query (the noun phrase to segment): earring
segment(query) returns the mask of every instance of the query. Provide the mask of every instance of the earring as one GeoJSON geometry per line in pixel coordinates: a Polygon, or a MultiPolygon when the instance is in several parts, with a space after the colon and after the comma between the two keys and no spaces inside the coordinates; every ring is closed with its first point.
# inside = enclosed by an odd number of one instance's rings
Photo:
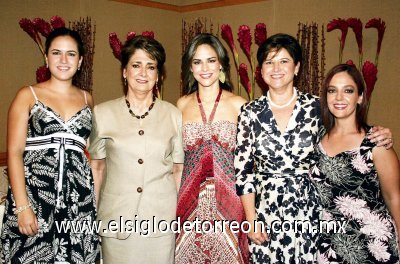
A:
{"type": "Polygon", "coordinates": [[[221,83],[225,83],[226,77],[224,71],[221,69],[219,73],[219,80],[221,83]]]}
{"type": "Polygon", "coordinates": [[[299,74],[296,72],[293,74],[296,76],[299,74]]]}
{"type": "Polygon", "coordinates": [[[124,85],[127,86],[127,79],[128,78],[124,77],[124,85]]]}

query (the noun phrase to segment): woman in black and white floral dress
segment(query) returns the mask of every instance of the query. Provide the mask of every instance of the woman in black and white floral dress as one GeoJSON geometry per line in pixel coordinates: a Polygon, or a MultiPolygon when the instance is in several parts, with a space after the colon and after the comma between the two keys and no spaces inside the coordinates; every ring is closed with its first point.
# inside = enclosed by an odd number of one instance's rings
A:
{"type": "Polygon", "coordinates": [[[94,183],[89,163],[84,151],[92,126],[92,111],[93,101],[91,95],[72,84],[72,79],[82,63],[83,57],[83,44],[78,32],[63,28],[57,28],[46,39],[46,63],[51,75],[50,80],[20,89],[10,107],[8,119],[8,168],[10,184],[7,198],[1,242],[1,263],[80,263],[91,264],[100,258],[100,248],[98,235],[95,230],[89,230],[96,218],[94,183]],[[83,228],[78,231],[78,223],[83,228]],[[72,225],[77,227],[74,231],[72,225]],[[60,228],[63,224],[65,229],[60,228]]]}
{"type": "Polygon", "coordinates": [[[322,264],[327,263],[399,263],[399,238],[396,234],[395,227],[400,231],[400,171],[397,156],[393,149],[386,150],[375,146],[367,137],[371,129],[366,123],[366,116],[367,102],[363,80],[360,72],[354,67],[343,63],[334,67],[328,74],[324,83],[321,96],[322,116],[327,132],[316,148],[318,159],[312,170],[311,176],[315,181],[316,187],[320,195],[324,220],[345,221],[345,232],[323,232],[318,247],[318,262],[322,264]]]}
{"type": "MultiPolygon", "coordinates": [[[[277,34],[268,38],[260,47],[257,53],[257,58],[264,81],[269,85],[269,91],[266,95],[244,106],[239,117],[235,160],[237,192],[240,196],[245,209],[246,219],[251,223],[251,229],[248,235],[251,241],[250,245],[251,261],[255,263],[316,263],[316,244],[317,233],[313,233],[311,229],[318,228],[319,212],[315,188],[308,175],[308,171],[312,162],[312,154],[314,146],[319,140],[320,136],[324,130],[320,118],[320,106],[318,97],[297,91],[293,84],[294,78],[300,70],[301,48],[296,39],[286,34],[277,34]],[[254,225],[255,220],[265,223],[270,232],[264,232],[261,225],[254,225]],[[297,233],[295,229],[295,220],[299,224],[297,233]]],[[[375,134],[378,140],[385,138],[384,130],[375,134]]],[[[389,143],[386,139],[381,143],[389,143]]]]}

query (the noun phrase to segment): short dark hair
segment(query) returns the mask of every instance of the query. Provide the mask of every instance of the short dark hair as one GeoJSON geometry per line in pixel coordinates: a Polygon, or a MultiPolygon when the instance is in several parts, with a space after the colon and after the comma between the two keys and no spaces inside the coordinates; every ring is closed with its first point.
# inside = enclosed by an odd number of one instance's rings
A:
{"type": "Polygon", "coordinates": [[[346,72],[352,79],[355,83],[358,91],[358,95],[362,95],[362,100],[361,104],[357,104],[356,113],[356,120],[357,130],[361,133],[361,129],[368,130],[368,126],[366,121],[367,117],[367,105],[365,84],[364,83],[363,78],[360,72],[355,66],[346,64],[338,64],[331,69],[327,74],[323,82],[322,87],[320,102],[321,102],[321,113],[323,124],[328,134],[335,125],[335,118],[329,110],[327,100],[327,94],[330,83],[333,77],[337,74],[342,72],[346,72]]]}
{"type": "MultiPolygon", "coordinates": [[[[164,49],[162,45],[158,41],[153,38],[139,35],[125,42],[122,48],[121,53],[121,65],[122,69],[126,68],[129,61],[136,51],[137,50],[143,50],[148,54],[150,58],[156,60],[158,73],[159,78],[158,79],[157,86],[160,90],[164,75],[164,64],[166,60],[166,54],[164,49]]],[[[127,87],[124,86],[124,93],[127,94],[127,87]]]]}
{"type": "Polygon", "coordinates": [[[198,90],[198,84],[196,80],[195,80],[191,71],[191,67],[192,61],[198,47],[205,44],[213,48],[217,54],[218,60],[222,67],[222,69],[225,74],[225,83],[218,82],[221,88],[228,91],[232,91],[233,87],[230,78],[230,68],[229,57],[227,51],[217,37],[211,34],[207,33],[201,33],[194,37],[189,43],[182,58],[181,68],[182,76],[182,80],[183,90],[185,95],[189,94],[198,90]]]}
{"type": "Polygon", "coordinates": [[[277,52],[283,48],[286,49],[294,61],[295,66],[298,62],[302,62],[302,50],[300,45],[294,37],[287,34],[282,33],[278,33],[269,37],[262,43],[258,49],[257,54],[257,60],[260,68],[268,55],[272,50],[277,52]]]}
{"type": "Polygon", "coordinates": [[[85,52],[84,47],[84,45],[81,37],[77,31],[73,30],[63,27],[55,29],[49,34],[49,35],[46,40],[45,45],[45,54],[48,55],[48,52],[51,45],[54,39],[61,36],[69,36],[74,39],[77,45],[79,56],[83,56],[85,52]]]}

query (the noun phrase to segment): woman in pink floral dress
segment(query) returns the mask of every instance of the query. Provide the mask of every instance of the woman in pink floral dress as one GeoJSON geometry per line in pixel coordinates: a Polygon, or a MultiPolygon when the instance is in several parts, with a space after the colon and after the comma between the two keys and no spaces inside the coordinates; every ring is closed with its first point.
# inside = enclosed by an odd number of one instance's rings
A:
{"type": "Polygon", "coordinates": [[[399,238],[395,230],[400,230],[400,172],[398,159],[394,150],[377,147],[366,137],[370,132],[370,128],[366,123],[367,103],[365,95],[365,87],[360,72],[354,67],[343,63],[334,67],[328,74],[324,82],[321,98],[322,119],[327,132],[316,148],[318,160],[311,173],[320,195],[323,208],[323,220],[341,221],[346,230],[335,229],[337,232],[325,230],[320,236],[318,263],[399,263],[399,238]]]}
{"type": "Polygon", "coordinates": [[[229,223],[241,223],[244,219],[243,207],[235,189],[234,158],[233,154],[235,145],[237,121],[240,108],[245,102],[243,98],[232,93],[229,59],[226,50],[218,39],[213,35],[204,33],[198,35],[190,42],[182,59],[183,85],[186,94],[179,99],[177,105],[183,115],[183,139],[185,154],[184,166],[181,185],[178,198],[177,213],[182,225],[185,221],[194,223],[198,221],[205,228],[181,231],[177,237],[175,263],[248,263],[248,247],[246,233],[231,229],[229,223]]]}

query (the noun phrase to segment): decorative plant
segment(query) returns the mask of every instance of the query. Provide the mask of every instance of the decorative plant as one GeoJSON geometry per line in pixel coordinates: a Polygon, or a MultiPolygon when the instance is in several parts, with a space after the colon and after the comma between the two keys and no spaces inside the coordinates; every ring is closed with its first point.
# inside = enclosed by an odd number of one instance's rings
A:
{"type": "MultiPolygon", "coordinates": [[[[197,18],[193,21],[195,22],[190,21],[182,20],[182,44],[181,51],[183,56],[184,53],[186,48],[191,40],[197,35],[201,33],[209,33],[213,34],[213,25],[212,21],[206,18],[197,18]]],[[[182,85],[180,87],[180,92],[181,96],[183,94],[182,85]]]]}
{"type": "Polygon", "coordinates": [[[88,91],[92,91],[93,81],[93,60],[94,56],[95,40],[96,26],[94,25],[92,30],[91,20],[88,16],[85,20],[81,19],[78,21],[74,21],[69,24],[70,28],[78,32],[82,39],[84,45],[85,53],[83,57],[83,62],[78,72],[75,76],[74,83],[79,87],[88,91]]]}
{"type": "MultiPolygon", "coordinates": [[[[49,23],[42,18],[35,18],[32,20],[25,18],[20,19],[19,24],[22,29],[33,39],[38,46],[43,56],[43,65],[39,67],[36,72],[36,81],[39,83],[50,79],[50,72],[46,66],[45,59],[44,43],[51,32],[55,29],[65,27],[65,22],[60,16],[52,16],[49,23]]],[[[81,68],[80,74],[77,74],[73,80],[74,84],[88,91],[91,91],[92,85],[92,72],[94,48],[94,40],[95,30],[92,31],[90,17],[85,20],[74,21],[69,23],[70,27],[71,28],[79,33],[83,41],[86,52],[84,58],[84,62],[81,68]]]]}
{"type": "Polygon", "coordinates": [[[321,41],[319,41],[318,24],[314,23],[308,24],[298,23],[298,29],[297,38],[302,48],[302,55],[301,70],[297,76],[295,85],[300,91],[309,93],[315,95],[319,95],[321,85],[324,77],[325,67],[325,45],[324,26],[322,26],[321,31],[321,41]],[[319,50],[318,42],[321,42],[320,51],[319,50]]]}
{"type": "MultiPolygon", "coordinates": [[[[252,40],[251,31],[250,27],[246,25],[241,25],[238,30],[238,39],[240,46],[244,53],[249,63],[250,67],[246,66],[248,65],[244,63],[240,63],[239,59],[239,55],[236,48],[234,41],[231,27],[227,24],[223,24],[221,27],[221,36],[227,43],[231,51],[232,51],[235,62],[235,66],[238,74],[238,94],[241,95],[241,86],[243,86],[248,96],[249,100],[254,100],[254,94],[255,84],[257,83],[260,88],[265,92],[269,88],[262,79],[261,76],[261,72],[259,68],[255,66],[255,62],[251,48],[252,44],[252,40]],[[250,69],[250,77],[248,71],[249,67],[250,69]]],[[[267,37],[267,31],[265,23],[258,23],[255,28],[254,35],[256,44],[260,45],[264,42],[267,37]]]]}
{"type": "Polygon", "coordinates": [[[45,53],[43,44],[48,36],[52,30],[57,29],[55,28],[65,27],[65,22],[60,16],[54,16],[50,18],[50,23],[41,18],[36,18],[32,20],[25,18],[20,19],[19,24],[22,29],[33,39],[38,46],[42,54],[43,58],[43,65],[38,68],[36,72],[36,80],[39,84],[39,82],[43,82],[50,79],[50,73],[46,66],[45,57],[45,53]],[[45,39],[42,42],[42,36],[45,39]]]}
{"type": "Polygon", "coordinates": [[[188,44],[195,36],[201,33],[213,33],[213,25],[212,21],[206,18],[195,18],[194,22],[183,20],[182,21],[182,56],[188,44]]]}
{"type": "MultiPolygon", "coordinates": [[[[376,53],[375,58],[375,64],[368,60],[363,63],[363,48],[362,44],[363,40],[362,29],[363,28],[361,20],[356,18],[350,18],[346,20],[338,18],[331,21],[328,25],[328,32],[339,27],[342,31],[342,36],[340,40],[340,50],[339,63],[341,63],[341,56],[343,52],[346,35],[347,34],[343,34],[344,29],[346,32],[348,27],[352,28],[355,35],[358,47],[359,61],[358,66],[362,73],[366,86],[366,95],[368,102],[370,102],[370,98],[375,86],[377,79],[378,67],[377,69],[380,51],[383,38],[386,27],[385,22],[378,18],[372,18],[366,23],[365,28],[376,28],[378,32],[378,37],[376,53]],[[339,23],[336,21],[342,21],[339,23]],[[340,26],[336,25],[340,24],[340,26]]],[[[355,65],[350,59],[347,63],[355,65]]]]}
{"type": "MultiPolygon", "coordinates": [[[[114,57],[120,61],[121,61],[121,52],[123,45],[122,43],[115,32],[111,32],[113,33],[109,33],[109,43],[113,53],[114,57]]],[[[161,89],[161,93],[157,86],[156,85],[153,91],[153,92],[157,97],[162,99],[163,97],[163,89],[161,89]]],[[[128,41],[136,36],[136,32],[132,31],[131,31],[127,33],[126,37],[126,41],[128,41]]],[[[140,35],[147,37],[154,38],[154,32],[152,31],[145,31],[140,35]]]]}

